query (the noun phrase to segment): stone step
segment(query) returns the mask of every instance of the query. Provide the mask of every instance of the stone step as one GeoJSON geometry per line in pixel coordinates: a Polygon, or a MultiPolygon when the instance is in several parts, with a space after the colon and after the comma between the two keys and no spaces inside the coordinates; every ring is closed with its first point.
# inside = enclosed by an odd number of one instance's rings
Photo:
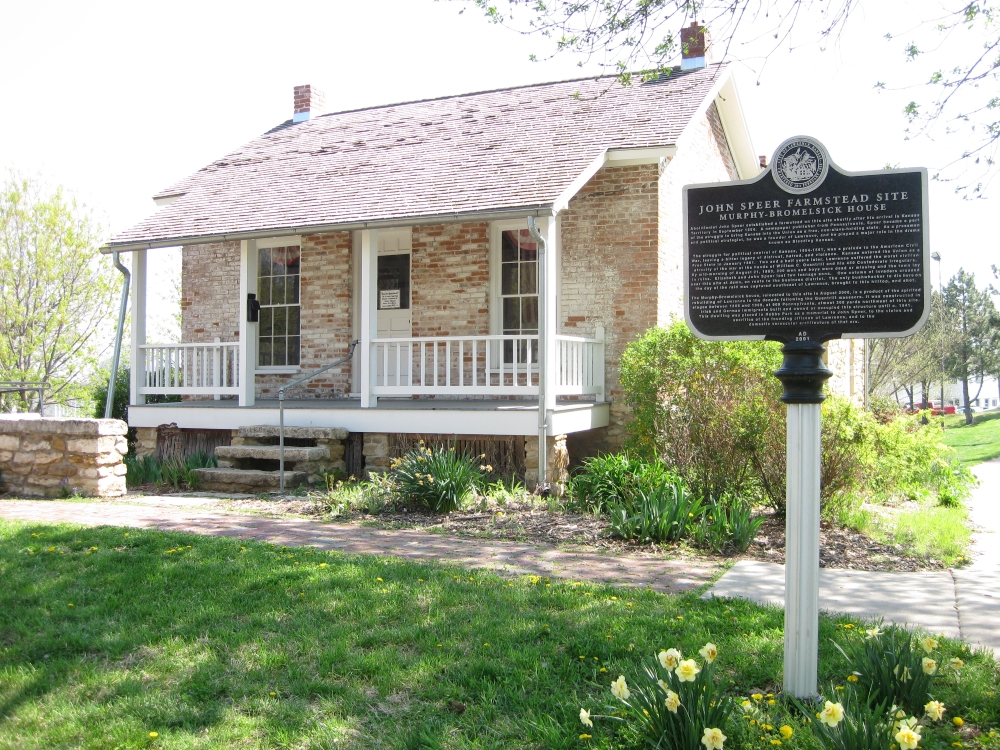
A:
{"type": "MultiPolygon", "coordinates": [[[[256,470],[247,470],[223,468],[203,468],[193,470],[198,477],[200,489],[225,492],[255,492],[279,489],[280,477],[277,471],[272,472],[256,470]]],[[[300,471],[285,471],[285,486],[287,490],[307,483],[308,473],[300,471]]]]}
{"type": "MultiPolygon", "coordinates": [[[[264,459],[279,460],[280,446],[242,445],[233,446],[218,446],[215,451],[217,457],[225,459],[264,459]]],[[[285,461],[293,463],[319,461],[327,461],[331,458],[329,448],[325,446],[308,447],[286,446],[284,450],[285,461]]]]}
{"type": "MultiPolygon", "coordinates": [[[[345,428],[303,427],[285,426],[285,438],[298,439],[312,439],[343,440],[347,438],[348,432],[345,428]]],[[[262,426],[246,426],[238,428],[238,436],[242,438],[278,438],[280,429],[276,426],[260,425],[262,426]]]]}

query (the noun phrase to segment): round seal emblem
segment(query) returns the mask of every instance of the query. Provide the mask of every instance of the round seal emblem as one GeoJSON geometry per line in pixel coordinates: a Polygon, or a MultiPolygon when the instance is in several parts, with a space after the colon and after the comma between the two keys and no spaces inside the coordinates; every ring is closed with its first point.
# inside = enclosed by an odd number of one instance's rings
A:
{"type": "Polygon", "coordinates": [[[824,146],[815,139],[805,136],[797,136],[784,141],[776,150],[771,163],[771,170],[775,181],[781,188],[790,193],[798,194],[810,192],[821,184],[827,176],[829,165],[829,156],[824,146]]]}

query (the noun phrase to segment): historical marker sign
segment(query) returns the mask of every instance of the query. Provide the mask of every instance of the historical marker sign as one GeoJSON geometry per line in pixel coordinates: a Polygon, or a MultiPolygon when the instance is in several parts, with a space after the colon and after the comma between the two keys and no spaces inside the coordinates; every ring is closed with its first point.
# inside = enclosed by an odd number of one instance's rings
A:
{"type": "Polygon", "coordinates": [[[803,136],[788,139],[776,150],[770,170],[751,180],[684,187],[686,320],[693,331],[704,339],[770,339],[782,341],[824,341],[832,338],[905,336],[917,331],[926,320],[930,300],[926,170],[921,168],[852,173],[837,169],[824,147],[815,139],[803,136]]]}

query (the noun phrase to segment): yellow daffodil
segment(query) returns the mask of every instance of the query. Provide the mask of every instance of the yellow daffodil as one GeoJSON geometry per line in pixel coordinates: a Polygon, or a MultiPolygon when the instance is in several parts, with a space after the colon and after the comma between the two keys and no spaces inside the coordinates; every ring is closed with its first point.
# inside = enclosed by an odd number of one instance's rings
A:
{"type": "Polygon", "coordinates": [[[865,630],[866,639],[874,638],[882,635],[882,631],[878,629],[878,626],[873,628],[865,630]]]}
{"type": "Polygon", "coordinates": [[[901,750],[915,750],[921,739],[921,735],[913,728],[908,726],[904,726],[896,733],[895,738],[900,746],[901,750]]]}
{"type": "Polygon", "coordinates": [[[817,718],[823,723],[833,728],[843,719],[844,711],[842,704],[838,702],[835,704],[827,700],[822,711],[817,714],[817,718]]]}
{"type": "Polygon", "coordinates": [[[925,674],[932,675],[936,673],[937,669],[937,662],[933,659],[927,657],[923,657],[921,662],[922,666],[922,669],[925,674]]]}
{"type": "Polygon", "coordinates": [[[612,692],[615,697],[622,701],[627,701],[631,694],[627,686],[624,675],[620,675],[618,679],[612,682],[611,687],[612,692]]]}
{"type": "Polygon", "coordinates": [[[924,705],[925,714],[934,721],[941,721],[946,710],[944,704],[935,700],[933,700],[924,705]]]}
{"type": "Polygon", "coordinates": [[[696,678],[701,669],[693,659],[680,661],[676,669],[676,673],[677,677],[680,682],[693,682],[696,678]]]}
{"type": "Polygon", "coordinates": [[[919,640],[919,645],[923,648],[926,653],[930,653],[938,648],[939,644],[937,640],[933,638],[928,636],[923,638],[919,640]]]}
{"type": "Polygon", "coordinates": [[[700,743],[705,746],[706,750],[722,750],[724,743],[727,738],[719,728],[711,728],[705,727],[703,736],[700,743]]]}
{"type": "Polygon", "coordinates": [[[964,667],[964,661],[958,657],[954,657],[948,661],[948,666],[952,669],[957,671],[964,667]]]}
{"type": "Polygon", "coordinates": [[[661,651],[658,655],[658,659],[662,667],[668,671],[673,671],[678,665],[682,658],[681,652],[674,648],[661,651]]]}
{"type": "Polygon", "coordinates": [[[710,664],[714,662],[718,654],[717,646],[709,641],[699,650],[699,654],[704,658],[706,662],[710,664]]]}
{"type": "Polygon", "coordinates": [[[681,704],[678,693],[668,689],[665,701],[665,705],[670,712],[676,713],[681,704]]]}
{"type": "Polygon", "coordinates": [[[748,700],[743,700],[741,705],[745,712],[752,711],[753,707],[751,702],[748,700]]]}
{"type": "Polygon", "coordinates": [[[585,709],[581,707],[579,716],[581,723],[585,726],[589,727],[593,727],[589,712],[585,709]]]}
{"type": "Polygon", "coordinates": [[[787,740],[793,736],[794,732],[793,728],[788,725],[784,725],[779,728],[779,731],[783,738],[787,740]]]}

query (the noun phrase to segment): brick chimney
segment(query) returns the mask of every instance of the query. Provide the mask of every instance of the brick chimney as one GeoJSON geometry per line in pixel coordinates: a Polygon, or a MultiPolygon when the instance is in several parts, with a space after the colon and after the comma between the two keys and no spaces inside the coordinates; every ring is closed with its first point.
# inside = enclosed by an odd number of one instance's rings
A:
{"type": "Polygon", "coordinates": [[[682,51],[681,70],[692,70],[702,68],[712,62],[711,55],[711,37],[707,28],[693,20],[690,26],[681,29],[681,43],[682,51]]]}
{"type": "Polygon", "coordinates": [[[320,114],[324,104],[324,95],[316,87],[308,85],[294,86],[294,103],[293,122],[297,123],[309,120],[312,115],[320,114]]]}

